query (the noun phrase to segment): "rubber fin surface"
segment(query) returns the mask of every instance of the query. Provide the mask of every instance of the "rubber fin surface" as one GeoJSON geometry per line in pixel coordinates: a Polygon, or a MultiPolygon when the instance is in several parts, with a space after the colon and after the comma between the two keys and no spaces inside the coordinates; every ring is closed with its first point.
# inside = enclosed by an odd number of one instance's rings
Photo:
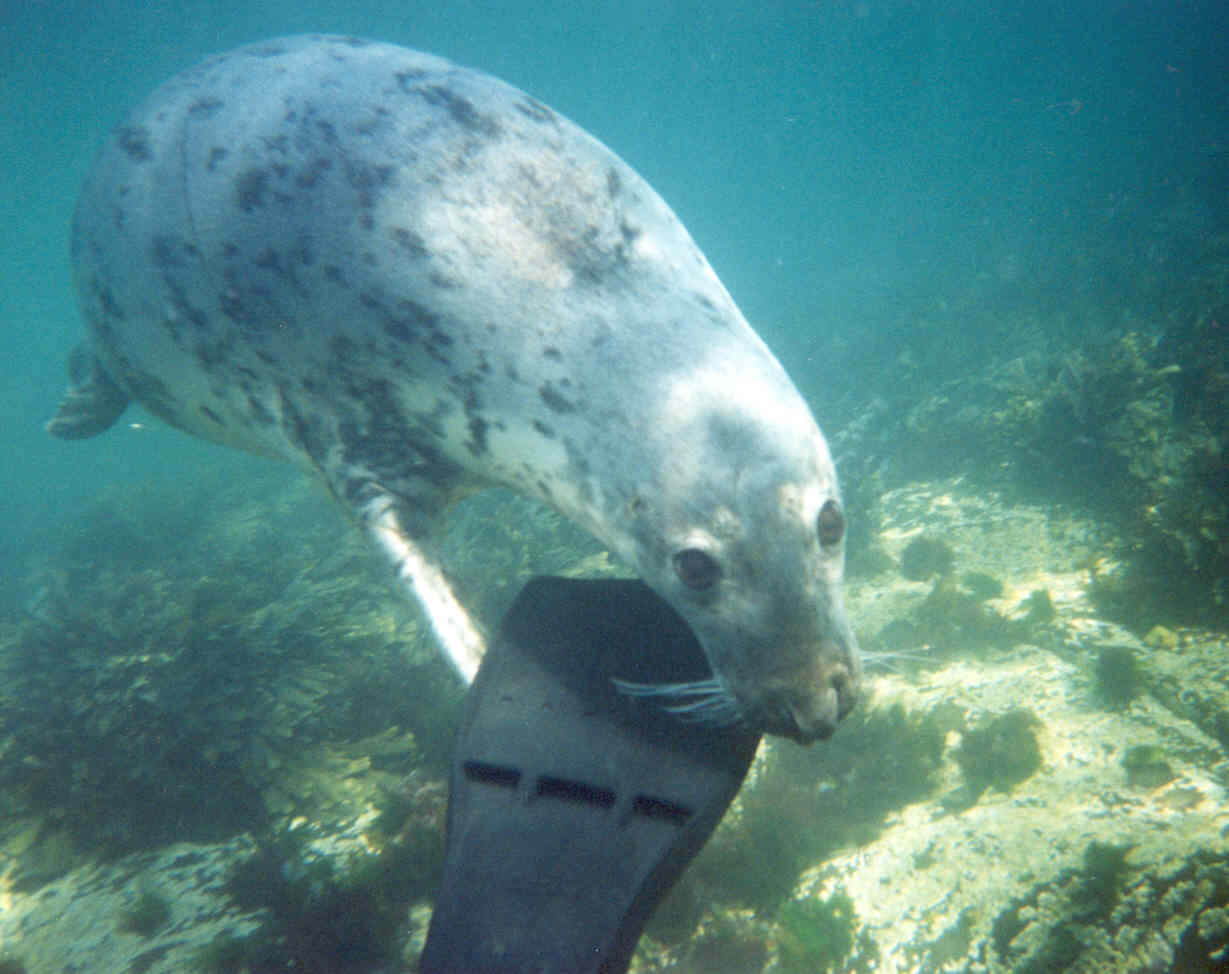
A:
{"type": "Polygon", "coordinates": [[[714,829],[740,786],[758,744],[759,734],[740,726],[720,727],[681,722],[652,701],[620,693],[612,682],[665,683],[700,680],[709,675],[708,663],[689,628],[668,604],[640,581],[542,578],[527,583],[488,650],[468,697],[452,768],[445,871],[420,968],[426,974],[572,974],[625,972],[645,922],[714,829]]]}

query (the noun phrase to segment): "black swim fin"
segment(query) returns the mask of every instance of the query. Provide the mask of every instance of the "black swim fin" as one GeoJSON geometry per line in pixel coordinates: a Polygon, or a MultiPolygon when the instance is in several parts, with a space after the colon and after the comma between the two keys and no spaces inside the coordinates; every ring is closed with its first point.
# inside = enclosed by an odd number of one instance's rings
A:
{"type": "Polygon", "coordinates": [[[626,970],[642,930],[652,912],[711,833],[740,786],[758,744],[759,734],[742,727],[714,727],[681,722],[652,701],[620,694],[611,680],[665,684],[709,677],[707,661],[689,628],[668,604],[640,581],[543,578],[531,580],[510,610],[470,690],[452,767],[444,877],[419,967],[424,974],[617,974],[626,970]]]}

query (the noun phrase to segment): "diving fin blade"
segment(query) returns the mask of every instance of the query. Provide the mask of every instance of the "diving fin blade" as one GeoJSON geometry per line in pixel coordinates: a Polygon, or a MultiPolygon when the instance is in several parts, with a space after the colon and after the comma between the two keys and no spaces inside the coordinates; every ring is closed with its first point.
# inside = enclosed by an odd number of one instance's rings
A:
{"type": "Polygon", "coordinates": [[[617,974],[626,970],[646,921],[716,826],[740,786],[758,745],[759,734],[742,727],[716,727],[678,721],[654,702],[620,693],[613,681],[661,683],[703,679],[710,671],[691,630],[668,604],[640,581],[543,577],[529,582],[507,614],[469,693],[453,761],[444,876],[420,966],[424,974],[617,974]]]}

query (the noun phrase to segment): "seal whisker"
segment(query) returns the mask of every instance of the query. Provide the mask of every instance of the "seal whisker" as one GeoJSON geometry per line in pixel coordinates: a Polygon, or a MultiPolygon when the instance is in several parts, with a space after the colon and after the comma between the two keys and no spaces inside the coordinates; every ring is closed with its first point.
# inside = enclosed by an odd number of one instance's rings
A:
{"type": "Polygon", "coordinates": [[[899,660],[905,660],[917,662],[925,662],[931,659],[929,655],[922,653],[899,651],[863,651],[861,657],[863,664],[867,670],[880,669],[899,673],[899,668],[894,663],[899,660]]]}
{"type": "Polygon", "coordinates": [[[643,698],[657,698],[676,701],[672,703],[663,703],[663,710],[685,721],[706,724],[712,726],[731,726],[745,721],[741,709],[722,681],[715,676],[704,680],[674,683],[648,684],[616,679],[612,681],[618,691],[628,696],[643,698]]]}

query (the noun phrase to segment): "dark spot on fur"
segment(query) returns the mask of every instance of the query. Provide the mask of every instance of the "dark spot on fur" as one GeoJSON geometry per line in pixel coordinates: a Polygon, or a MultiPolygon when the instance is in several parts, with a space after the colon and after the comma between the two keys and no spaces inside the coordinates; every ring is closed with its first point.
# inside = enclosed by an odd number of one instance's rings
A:
{"type": "Polygon", "coordinates": [[[188,110],[188,114],[195,118],[208,118],[215,114],[224,106],[224,102],[219,98],[211,96],[205,96],[192,103],[188,110]]]}
{"type": "MultiPolygon", "coordinates": [[[[383,165],[373,166],[365,164],[356,163],[347,166],[347,180],[351,186],[362,194],[366,194],[386,188],[392,180],[393,169],[392,165],[383,165]]],[[[370,205],[370,200],[364,200],[364,205],[370,205]]]]}
{"type": "Polygon", "coordinates": [[[335,144],[337,140],[336,130],[332,124],[326,120],[317,120],[316,125],[317,129],[327,144],[335,144]]]}
{"type": "Polygon", "coordinates": [[[436,334],[431,334],[423,346],[426,352],[435,360],[439,363],[446,366],[451,365],[451,357],[446,353],[447,346],[451,344],[451,339],[447,336],[436,334]],[[432,340],[437,338],[442,339],[441,341],[432,340]]]}
{"type": "Polygon", "coordinates": [[[91,289],[96,297],[102,314],[107,320],[116,322],[125,320],[126,316],[115,299],[112,291],[95,276],[91,281],[91,289]]]}
{"type": "Polygon", "coordinates": [[[232,321],[241,322],[249,318],[244,304],[237,291],[232,288],[226,288],[219,296],[219,304],[223,314],[232,321]]]}
{"type": "Polygon", "coordinates": [[[591,285],[598,285],[609,275],[623,268],[627,262],[626,243],[622,240],[613,246],[606,246],[597,227],[590,226],[586,228],[567,253],[568,262],[579,281],[591,285]]]}
{"type": "Polygon", "coordinates": [[[622,189],[622,180],[617,170],[613,168],[608,170],[607,179],[607,188],[609,196],[613,199],[619,195],[622,189]]]}
{"type": "Polygon", "coordinates": [[[354,131],[360,135],[369,137],[382,128],[389,114],[388,110],[379,104],[370,107],[371,114],[354,125],[354,131]]]}
{"type": "Polygon", "coordinates": [[[547,439],[554,439],[556,435],[552,427],[536,419],[531,422],[534,430],[547,439]]]}
{"type": "Polygon", "coordinates": [[[416,258],[422,258],[430,255],[423,238],[418,234],[404,228],[396,227],[390,231],[397,245],[411,257],[416,258]]]}
{"type": "Polygon", "coordinates": [[[199,330],[207,327],[209,323],[208,315],[191,303],[183,286],[179,281],[168,275],[164,275],[163,280],[164,285],[170,294],[171,304],[175,311],[177,319],[186,321],[199,330]]]}
{"type": "Polygon", "coordinates": [[[305,235],[301,235],[296,241],[292,252],[292,256],[296,262],[304,266],[310,266],[314,264],[315,256],[311,238],[305,235]]]}
{"type": "Polygon", "coordinates": [[[453,290],[458,289],[462,286],[460,282],[453,278],[438,272],[433,272],[429,275],[428,279],[433,286],[442,290],[453,290]]]}
{"type": "Polygon", "coordinates": [[[556,123],[556,114],[547,106],[530,97],[526,97],[515,105],[516,109],[535,122],[544,123],[556,123]]]}
{"type": "Polygon", "coordinates": [[[117,377],[121,380],[123,388],[137,401],[164,420],[174,426],[180,426],[175,401],[162,381],[154,376],[132,367],[130,363],[121,362],[117,377]]]}
{"type": "Polygon", "coordinates": [[[488,423],[483,417],[471,413],[468,420],[468,426],[470,437],[467,447],[473,455],[480,456],[488,451],[487,436],[488,423]]]}
{"type": "Polygon", "coordinates": [[[329,342],[330,354],[336,362],[344,364],[352,363],[357,346],[353,340],[344,335],[336,335],[329,342]]]}
{"type": "Polygon", "coordinates": [[[156,235],[153,240],[151,248],[151,255],[155,266],[165,269],[183,266],[183,261],[178,251],[177,241],[173,238],[166,235],[156,235]]]}
{"type": "Polygon", "coordinates": [[[221,344],[215,343],[198,342],[193,349],[193,354],[198,364],[202,366],[205,371],[212,371],[219,365],[223,364],[229,358],[221,344]]]}
{"type": "Polygon", "coordinates": [[[440,350],[451,345],[453,341],[452,337],[440,327],[440,316],[420,303],[407,299],[399,300],[392,312],[386,315],[385,324],[386,333],[403,341],[412,341],[425,333],[425,342],[428,351],[441,361],[445,361],[440,350]]]}
{"type": "Polygon", "coordinates": [[[333,264],[326,264],[323,268],[325,278],[333,284],[344,287],[346,284],[344,277],[339,267],[333,264]]]}
{"type": "Polygon", "coordinates": [[[541,189],[542,185],[542,181],[536,169],[530,166],[521,164],[517,167],[519,172],[522,177],[529,185],[535,189],[541,189]]]}
{"type": "Polygon", "coordinates": [[[317,156],[310,160],[299,172],[295,181],[298,188],[309,189],[315,187],[321,178],[332,167],[332,160],[322,156],[317,156]]]}
{"type": "Polygon", "coordinates": [[[638,228],[632,226],[625,221],[620,221],[620,232],[625,245],[631,245],[639,236],[641,232],[638,228]]]}
{"type": "Polygon", "coordinates": [[[383,323],[383,329],[387,335],[396,340],[405,343],[410,343],[412,335],[410,329],[404,321],[393,318],[386,318],[383,323]]]}
{"type": "Polygon", "coordinates": [[[142,126],[122,126],[117,130],[116,137],[119,145],[132,161],[139,163],[147,162],[153,158],[149,130],[142,126]]]}
{"type": "Polygon", "coordinates": [[[217,413],[207,406],[201,405],[198,410],[207,418],[214,423],[220,426],[225,426],[223,420],[219,417],[217,413]]]}
{"type": "Polygon", "coordinates": [[[206,164],[206,170],[209,172],[214,172],[219,164],[228,156],[228,149],[221,147],[213,147],[210,152],[206,164]]]}
{"type": "Polygon", "coordinates": [[[420,68],[408,68],[404,70],[396,72],[394,76],[398,86],[402,91],[408,94],[415,93],[415,83],[423,78],[427,75],[426,71],[420,68]]]}
{"type": "Polygon", "coordinates": [[[271,273],[280,279],[293,285],[297,285],[297,280],[291,267],[286,264],[280,254],[271,248],[267,248],[252,261],[254,266],[271,273]]]}
{"type": "Polygon", "coordinates": [[[264,59],[278,57],[286,53],[286,49],[282,46],[274,44],[270,44],[257,48],[253,48],[249,51],[252,56],[264,59]]]}
{"type": "Polygon", "coordinates": [[[539,387],[538,393],[544,402],[552,411],[562,414],[572,413],[577,410],[576,404],[565,397],[552,383],[548,381],[539,387]]]}
{"type": "MultiPolygon", "coordinates": [[[[280,428],[290,442],[296,445],[308,456],[320,464],[331,442],[322,429],[323,423],[319,417],[308,418],[300,413],[293,400],[286,395],[285,391],[279,388],[277,392],[279,401],[280,428]]],[[[263,410],[265,414],[269,416],[268,410],[263,410]]],[[[274,417],[270,416],[271,424],[274,417]]]]}
{"type": "Polygon", "coordinates": [[[260,168],[248,169],[238,176],[235,182],[237,203],[241,210],[249,213],[262,206],[264,202],[264,196],[269,174],[266,170],[260,168]]]}
{"type": "Polygon", "coordinates": [[[358,196],[358,203],[361,210],[359,221],[363,228],[369,230],[374,227],[374,218],[372,212],[378,195],[392,183],[394,171],[392,165],[380,165],[374,166],[363,163],[349,163],[346,168],[346,180],[358,196]]]}
{"type": "Polygon", "coordinates": [[[275,421],[274,415],[266,408],[262,402],[254,396],[248,394],[247,399],[250,412],[254,419],[263,425],[272,425],[275,421]]]}
{"type": "Polygon", "coordinates": [[[553,361],[561,361],[563,356],[558,348],[551,346],[546,346],[542,353],[544,357],[553,361]]]}
{"type": "Polygon", "coordinates": [[[467,130],[491,138],[500,134],[500,127],[495,120],[479,112],[467,98],[442,85],[434,85],[426,88],[416,89],[416,92],[426,99],[430,104],[444,107],[455,122],[467,130]]]}

